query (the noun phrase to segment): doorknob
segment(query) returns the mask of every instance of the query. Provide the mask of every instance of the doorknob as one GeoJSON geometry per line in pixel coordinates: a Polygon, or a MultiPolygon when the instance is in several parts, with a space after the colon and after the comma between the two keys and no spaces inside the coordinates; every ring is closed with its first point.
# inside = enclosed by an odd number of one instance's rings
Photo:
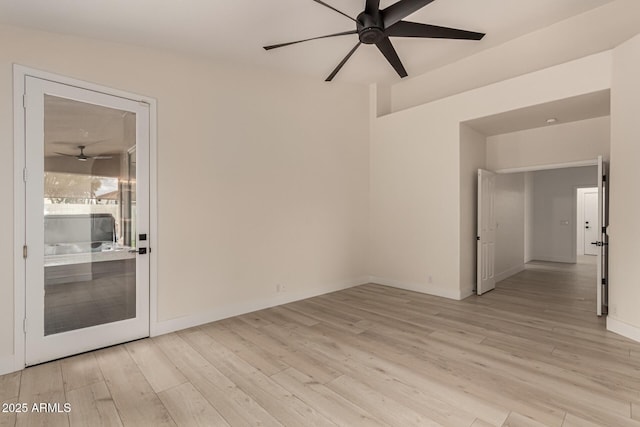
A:
{"type": "Polygon", "coordinates": [[[127,252],[131,253],[137,253],[142,255],[147,254],[147,248],[141,248],[137,249],[132,249],[127,252]]]}

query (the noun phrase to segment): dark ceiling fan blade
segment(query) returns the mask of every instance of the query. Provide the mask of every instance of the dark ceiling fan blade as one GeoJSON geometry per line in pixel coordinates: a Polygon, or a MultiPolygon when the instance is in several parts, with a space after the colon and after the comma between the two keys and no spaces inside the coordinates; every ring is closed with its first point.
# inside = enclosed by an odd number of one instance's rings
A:
{"type": "Polygon", "coordinates": [[[313,40],[333,37],[347,35],[357,34],[357,30],[351,30],[353,31],[348,31],[327,35],[310,38],[296,41],[267,46],[263,46],[265,50],[269,50],[287,46],[295,44],[313,40]]]}
{"type": "Polygon", "coordinates": [[[361,44],[361,42],[358,42],[354,47],[338,65],[333,71],[326,79],[327,82],[332,81],[332,80],[337,74],[340,70],[355,52],[361,44]]]}
{"type": "Polygon", "coordinates": [[[379,6],[380,0],[366,0],[364,13],[371,16],[377,15],[379,10],[379,6]]]}
{"type": "Polygon", "coordinates": [[[380,11],[384,24],[384,29],[388,28],[406,17],[424,7],[435,0],[401,0],[380,11]]]}
{"type": "Polygon", "coordinates": [[[481,40],[486,34],[452,28],[405,21],[400,21],[385,30],[385,32],[388,36],[399,37],[437,38],[450,39],[481,40]]]}
{"type": "Polygon", "coordinates": [[[379,41],[376,45],[379,49],[396,71],[400,77],[404,78],[408,75],[396,51],[388,37],[386,37],[379,41]]]}
{"type": "Polygon", "coordinates": [[[76,155],[67,154],[65,153],[55,152],[55,154],[56,154],[69,157],[76,157],[76,155]]]}
{"type": "Polygon", "coordinates": [[[319,0],[312,0],[342,15],[355,22],[356,22],[356,20],[350,16],[343,12],[324,2],[319,0]]]}
{"type": "Polygon", "coordinates": [[[91,159],[98,160],[102,160],[111,159],[114,157],[110,156],[106,156],[100,155],[98,156],[87,156],[91,159]]]}

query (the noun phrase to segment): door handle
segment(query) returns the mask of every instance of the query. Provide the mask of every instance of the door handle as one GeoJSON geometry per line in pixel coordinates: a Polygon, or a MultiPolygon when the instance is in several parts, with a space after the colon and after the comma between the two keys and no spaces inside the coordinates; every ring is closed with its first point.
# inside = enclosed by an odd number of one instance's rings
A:
{"type": "Polygon", "coordinates": [[[142,254],[141,255],[147,254],[147,248],[140,248],[138,249],[132,249],[127,252],[132,253],[142,254]]]}

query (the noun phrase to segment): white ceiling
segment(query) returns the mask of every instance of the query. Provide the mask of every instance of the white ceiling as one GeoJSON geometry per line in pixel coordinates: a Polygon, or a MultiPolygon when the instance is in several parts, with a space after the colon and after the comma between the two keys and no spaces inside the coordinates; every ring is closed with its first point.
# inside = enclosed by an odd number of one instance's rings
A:
{"type": "Polygon", "coordinates": [[[490,136],[530,129],[601,117],[610,115],[610,89],[596,92],[514,110],[499,114],[471,120],[465,123],[486,136],[490,136]],[[547,119],[552,118],[558,120],[551,124],[547,123],[547,119]]]}
{"type": "MultiPolygon", "coordinates": [[[[229,1],[193,0],[180,2],[175,0],[119,0],[97,1],[59,0],[0,0],[0,23],[22,26],[118,42],[154,47],[207,56],[219,60],[307,75],[323,80],[357,42],[356,35],[314,41],[265,52],[261,46],[355,29],[352,21],[311,0],[233,0],[229,1]]],[[[520,36],[603,5],[613,0],[437,0],[411,16],[407,20],[488,33],[482,41],[435,40],[394,38],[393,42],[410,76],[418,75],[520,36]]],[[[394,83],[400,79],[374,46],[362,46],[341,71],[335,81],[394,83]]],[[[324,0],[328,3],[354,17],[363,9],[364,0],[324,0]]],[[[381,8],[396,2],[381,0],[381,8]]],[[[589,43],[589,40],[576,40],[576,44],[589,43]]]]}

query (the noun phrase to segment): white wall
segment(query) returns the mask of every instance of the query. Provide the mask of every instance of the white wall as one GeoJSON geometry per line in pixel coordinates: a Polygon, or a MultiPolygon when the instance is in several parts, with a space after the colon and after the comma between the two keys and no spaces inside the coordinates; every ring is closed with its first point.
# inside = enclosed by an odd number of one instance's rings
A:
{"type": "MultiPolygon", "coordinates": [[[[461,224],[475,220],[475,210],[462,209],[462,194],[473,195],[468,189],[473,183],[461,181],[461,122],[565,98],[610,88],[611,52],[605,52],[578,60],[384,116],[373,120],[371,139],[371,217],[370,269],[372,276],[384,279],[385,283],[408,287],[430,293],[459,298],[464,296],[467,283],[462,281],[464,257],[460,242],[474,239],[476,234],[462,229],[461,224]],[[433,284],[427,281],[431,275],[433,284]]],[[[466,203],[473,206],[473,200],[469,199],[466,203]]]]}
{"type": "Polygon", "coordinates": [[[497,174],[495,184],[495,208],[496,222],[495,271],[496,281],[503,280],[510,276],[524,270],[525,226],[525,184],[524,173],[511,173],[509,174],[497,174]]]}
{"type": "Polygon", "coordinates": [[[638,190],[640,179],[640,168],[638,164],[640,156],[640,36],[637,36],[613,50],[612,105],[612,122],[610,190],[610,224],[609,228],[610,244],[610,288],[609,315],[607,319],[608,328],[640,341],[640,287],[638,283],[640,276],[640,267],[638,245],[640,241],[640,196],[638,190]]]}
{"type": "Polygon", "coordinates": [[[460,216],[460,269],[461,297],[463,298],[472,294],[476,286],[477,265],[476,251],[477,243],[476,239],[477,231],[477,193],[478,169],[486,167],[486,137],[465,124],[460,124],[460,210],[474,214],[460,216]]]}
{"type": "Polygon", "coordinates": [[[532,250],[531,257],[535,260],[572,263],[576,261],[576,188],[597,185],[597,166],[556,169],[533,172],[533,219],[532,250]]]}
{"type": "Polygon", "coordinates": [[[528,167],[581,161],[594,160],[601,154],[606,161],[609,157],[610,137],[610,117],[603,117],[567,123],[487,137],[487,165],[489,169],[494,170],[528,167]]]}
{"type": "Polygon", "coordinates": [[[640,26],[640,3],[636,0],[616,0],[601,7],[594,9],[493,47],[421,75],[402,80],[392,86],[392,111],[398,111],[427,103],[476,88],[577,59],[598,52],[605,51],[637,34],[640,26]],[[580,39],[588,39],[591,43],[575,43],[580,39]],[[593,34],[603,34],[599,38],[593,34]]]}
{"type": "Polygon", "coordinates": [[[158,102],[158,171],[159,237],[155,249],[158,255],[159,319],[174,325],[183,325],[361,283],[367,280],[366,258],[369,174],[368,93],[367,87],[311,80],[160,51],[10,27],[0,25],[0,139],[5,155],[0,157],[0,197],[4,202],[0,217],[0,281],[0,364],[13,354],[13,201],[12,62],[156,98],[158,102]],[[275,295],[277,283],[287,286],[286,294],[275,295]]]}

